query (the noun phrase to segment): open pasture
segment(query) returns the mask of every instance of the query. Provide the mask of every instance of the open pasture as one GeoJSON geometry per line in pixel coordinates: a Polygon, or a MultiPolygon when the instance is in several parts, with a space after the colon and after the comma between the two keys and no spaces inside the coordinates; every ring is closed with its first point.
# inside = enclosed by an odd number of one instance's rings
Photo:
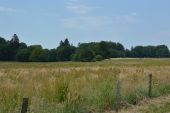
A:
{"type": "Polygon", "coordinates": [[[121,98],[123,107],[127,107],[131,104],[137,104],[141,100],[148,98],[148,74],[151,73],[153,74],[153,85],[152,96],[156,98],[157,97],[165,95],[170,94],[170,59],[112,59],[99,62],[86,63],[84,62],[66,62],[62,63],[58,62],[54,63],[26,63],[4,62],[0,62],[0,113],[16,113],[20,112],[22,99],[24,97],[29,97],[29,106],[28,113],[97,113],[114,110],[115,108],[116,86],[117,79],[121,81],[121,98]]]}

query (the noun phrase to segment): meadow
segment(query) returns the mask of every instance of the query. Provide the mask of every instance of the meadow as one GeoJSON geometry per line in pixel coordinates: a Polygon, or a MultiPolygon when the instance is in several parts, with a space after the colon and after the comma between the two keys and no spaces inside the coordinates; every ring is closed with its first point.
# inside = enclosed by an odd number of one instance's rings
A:
{"type": "MultiPolygon", "coordinates": [[[[103,113],[109,111],[114,111],[116,102],[115,100],[116,94],[116,83],[119,79],[121,83],[121,97],[122,109],[128,109],[128,106],[136,104],[142,100],[148,98],[148,74],[153,73],[153,84],[152,97],[155,98],[166,95],[170,94],[170,59],[111,59],[99,62],[67,62],[45,63],[28,63],[6,62],[0,62],[0,113],[19,113],[21,108],[22,98],[27,96],[29,99],[29,106],[28,113],[103,113]]],[[[169,102],[168,104],[165,106],[169,106],[169,102]]]]}

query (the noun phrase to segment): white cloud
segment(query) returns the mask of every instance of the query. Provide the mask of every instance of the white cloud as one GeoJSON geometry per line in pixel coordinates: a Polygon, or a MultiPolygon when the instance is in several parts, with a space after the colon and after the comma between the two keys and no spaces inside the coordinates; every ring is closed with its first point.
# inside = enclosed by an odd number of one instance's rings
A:
{"type": "Polygon", "coordinates": [[[69,0],[66,4],[66,9],[69,11],[73,13],[81,14],[85,14],[90,12],[93,8],[82,3],[81,4],[79,0],[69,0]]]}
{"type": "Polygon", "coordinates": [[[25,13],[25,11],[23,10],[12,8],[0,6],[0,12],[13,13],[25,13]]]}

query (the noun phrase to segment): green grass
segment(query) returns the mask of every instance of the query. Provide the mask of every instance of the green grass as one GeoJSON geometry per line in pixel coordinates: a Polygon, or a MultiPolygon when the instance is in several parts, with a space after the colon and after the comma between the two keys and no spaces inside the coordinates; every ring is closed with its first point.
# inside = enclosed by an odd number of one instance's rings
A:
{"type": "Polygon", "coordinates": [[[107,60],[100,62],[85,63],[79,62],[70,62],[42,63],[28,63],[6,62],[1,62],[0,65],[0,113],[15,113],[20,111],[21,103],[23,97],[29,97],[29,109],[28,113],[86,113],[90,112],[95,113],[101,113],[105,111],[114,110],[115,108],[116,83],[118,79],[121,81],[121,98],[123,102],[127,102],[130,104],[136,104],[143,99],[148,98],[147,91],[148,83],[148,79],[147,75],[152,72],[153,76],[153,90],[152,97],[158,97],[164,95],[170,94],[170,83],[169,85],[170,78],[169,74],[170,70],[170,59],[113,59],[111,60],[107,60]]]}
{"type": "Polygon", "coordinates": [[[162,105],[157,106],[159,105],[151,105],[147,108],[149,109],[144,110],[140,110],[143,112],[141,113],[169,113],[170,111],[170,102],[168,103],[166,103],[162,105]]]}

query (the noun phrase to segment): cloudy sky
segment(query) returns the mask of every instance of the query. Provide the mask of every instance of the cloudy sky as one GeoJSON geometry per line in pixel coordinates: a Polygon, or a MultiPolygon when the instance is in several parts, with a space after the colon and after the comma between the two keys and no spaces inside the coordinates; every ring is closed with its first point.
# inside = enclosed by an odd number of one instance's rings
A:
{"type": "Polygon", "coordinates": [[[19,37],[21,41],[25,42],[30,45],[33,44],[40,44],[47,48],[54,48],[58,45],[59,41],[67,37],[69,38],[70,42],[76,45],[80,42],[86,42],[106,40],[109,41],[120,42],[125,45],[126,48],[130,48],[131,46],[142,45],[152,45],[165,44],[170,47],[170,0],[0,0],[0,36],[10,39],[15,32],[19,37]]]}

